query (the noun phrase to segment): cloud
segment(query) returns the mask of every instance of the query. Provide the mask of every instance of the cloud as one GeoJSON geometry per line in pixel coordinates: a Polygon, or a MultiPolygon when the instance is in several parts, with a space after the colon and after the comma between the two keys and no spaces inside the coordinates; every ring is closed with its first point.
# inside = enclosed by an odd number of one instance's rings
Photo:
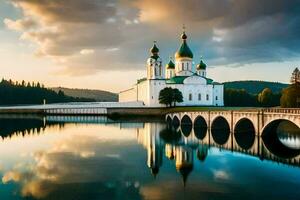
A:
{"type": "Polygon", "coordinates": [[[92,49],[83,49],[79,52],[83,55],[93,54],[96,52],[92,49]]]}
{"type": "Polygon", "coordinates": [[[164,60],[174,54],[179,45],[179,38],[182,24],[186,23],[189,43],[195,55],[195,62],[203,55],[209,65],[241,66],[248,63],[283,61],[300,57],[300,39],[297,35],[300,31],[300,0],[287,1],[281,0],[268,0],[264,1],[256,0],[192,0],[188,1],[176,0],[171,1],[167,0],[74,0],[42,0],[38,1],[28,0],[10,0],[13,4],[23,12],[23,17],[17,20],[5,19],[4,22],[8,28],[22,32],[21,39],[28,40],[37,44],[36,55],[52,58],[57,65],[61,65],[60,74],[75,75],[93,74],[102,70],[129,70],[143,69],[145,61],[149,54],[148,49],[151,45],[151,41],[157,40],[161,50],[161,55],[164,60]]]}
{"type": "Polygon", "coordinates": [[[138,195],[138,187],[135,188],[137,193],[133,194],[130,188],[122,188],[125,182],[124,177],[127,181],[131,181],[131,176],[136,176],[136,169],[125,167],[127,159],[120,155],[122,145],[133,146],[130,144],[119,142],[116,143],[109,140],[99,140],[97,135],[90,136],[77,134],[74,141],[74,135],[56,141],[51,148],[33,153],[34,162],[25,168],[18,168],[5,172],[2,178],[2,184],[13,182],[20,185],[20,192],[23,197],[43,198],[47,198],[51,199],[60,197],[64,199],[85,198],[87,192],[91,194],[90,198],[93,199],[101,195],[104,199],[108,199],[105,195],[114,195],[115,190],[123,190],[118,193],[129,195],[138,195]],[[116,188],[117,184],[120,187],[116,188]]]}
{"type": "Polygon", "coordinates": [[[213,170],[213,175],[215,179],[224,180],[229,180],[230,178],[229,174],[225,171],[221,170],[213,170]]]}
{"type": "Polygon", "coordinates": [[[7,18],[4,19],[4,25],[5,23],[6,27],[12,30],[20,31],[24,31],[37,27],[37,22],[32,19],[28,18],[27,18],[16,20],[15,21],[7,18]]]}

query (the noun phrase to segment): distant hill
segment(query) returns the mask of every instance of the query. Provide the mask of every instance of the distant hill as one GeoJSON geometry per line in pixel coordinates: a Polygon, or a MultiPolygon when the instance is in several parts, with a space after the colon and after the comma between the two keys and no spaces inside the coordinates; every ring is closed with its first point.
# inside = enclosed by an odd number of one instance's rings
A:
{"type": "Polygon", "coordinates": [[[257,94],[261,92],[264,88],[269,88],[274,92],[272,93],[277,93],[281,92],[284,88],[288,87],[289,84],[287,84],[276,82],[258,81],[234,81],[230,82],[224,82],[224,86],[225,88],[240,89],[244,89],[249,93],[253,94],[257,94]]]}
{"type": "Polygon", "coordinates": [[[118,95],[115,93],[110,92],[106,91],[99,90],[81,89],[75,89],[60,87],[51,88],[51,89],[57,92],[60,90],[64,92],[64,94],[65,94],[72,97],[86,98],[93,99],[96,101],[107,102],[114,102],[118,101],[118,95]]]}

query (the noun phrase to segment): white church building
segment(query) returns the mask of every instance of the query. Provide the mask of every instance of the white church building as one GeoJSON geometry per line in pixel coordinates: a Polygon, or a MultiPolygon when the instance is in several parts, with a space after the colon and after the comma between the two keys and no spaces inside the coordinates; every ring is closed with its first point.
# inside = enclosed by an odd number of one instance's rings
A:
{"type": "Polygon", "coordinates": [[[133,87],[119,93],[119,102],[142,102],[145,106],[154,107],[161,107],[165,105],[159,104],[159,94],[161,90],[167,87],[176,88],[183,94],[183,102],[176,105],[180,106],[224,106],[224,88],[222,84],[218,83],[207,77],[206,70],[207,66],[202,60],[194,67],[193,54],[187,43],[187,36],[184,31],[181,36],[182,44],[175,54],[175,64],[171,58],[164,68],[162,60],[159,56],[159,50],[155,42],[150,51],[152,55],[150,57],[147,61],[147,78],[140,79],[133,87]]]}

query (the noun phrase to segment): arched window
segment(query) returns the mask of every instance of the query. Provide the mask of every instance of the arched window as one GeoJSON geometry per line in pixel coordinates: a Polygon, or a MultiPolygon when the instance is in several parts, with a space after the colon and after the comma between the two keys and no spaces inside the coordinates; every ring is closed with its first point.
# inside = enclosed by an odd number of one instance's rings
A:
{"type": "Polygon", "coordinates": [[[184,70],[184,63],[182,63],[182,70],[184,70]]]}
{"type": "Polygon", "coordinates": [[[201,101],[201,94],[199,92],[198,96],[198,100],[201,101]]]}
{"type": "Polygon", "coordinates": [[[161,64],[159,67],[159,76],[162,76],[161,64]]]}
{"type": "Polygon", "coordinates": [[[190,92],[189,97],[189,101],[192,101],[192,94],[190,92]]]}
{"type": "Polygon", "coordinates": [[[215,99],[218,100],[218,96],[216,96],[215,99]]]}
{"type": "Polygon", "coordinates": [[[206,98],[207,102],[209,99],[209,95],[207,93],[206,98]]]}

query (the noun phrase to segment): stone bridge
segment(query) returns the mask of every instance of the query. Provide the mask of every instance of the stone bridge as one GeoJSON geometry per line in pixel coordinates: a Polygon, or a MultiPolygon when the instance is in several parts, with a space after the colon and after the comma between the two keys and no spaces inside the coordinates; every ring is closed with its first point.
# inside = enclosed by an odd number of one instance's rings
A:
{"type": "Polygon", "coordinates": [[[266,128],[269,128],[273,125],[279,124],[278,122],[286,120],[291,122],[300,128],[300,109],[291,109],[273,108],[268,109],[259,109],[237,110],[210,111],[202,111],[186,112],[170,113],[166,115],[166,121],[175,125],[176,126],[188,125],[208,127],[206,128],[211,129],[217,129],[221,126],[229,129],[230,133],[234,133],[240,127],[248,129],[252,129],[255,133],[255,135],[261,136],[266,128]]]}

